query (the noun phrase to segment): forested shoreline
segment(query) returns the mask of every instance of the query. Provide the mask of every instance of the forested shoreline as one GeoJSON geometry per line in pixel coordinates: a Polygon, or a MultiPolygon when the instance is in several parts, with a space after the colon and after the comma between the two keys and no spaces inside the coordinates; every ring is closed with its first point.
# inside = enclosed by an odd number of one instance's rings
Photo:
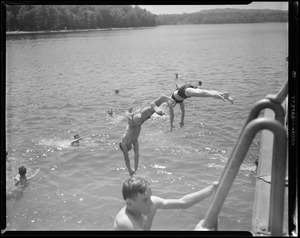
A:
{"type": "Polygon", "coordinates": [[[32,31],[67,30],[97,29],[102,28],[116,28],[139,27],[156,26],[156,16],[148,11],[144,10],[137,6],[133,7],[129,5],[124,6],[110,5],[30,5],[9,5],[7,8],[7,13],[6,20],[7,18],[6,31],[32,31]]]}
{"type": "Polygon", "coordinates": [[[288,12],[280,10],[258,9],[237,9],[228,8],[224,9],[219,9],[205,10],[198,12],[192,13],[161,15],[159,14],[157,24],[160,25],[189,24],[217,24],[240,23],[255,23],[278,22],[288,22],[288,12]]]}
{"type": "Polygon", "coordinates": [[[212,24],[245,23],[283,22],[288,22],[288,12],[279,10],[259,10],[233,9],[229,8],[223,9],[204,10],[199,12],[178,14],[168,14],[156,15],[138,6],[124,5],[6,5],[6,32],[21,31],[29,32],[34,31],[50,31],[73,30],[89,30],[96,29],[119,28],[146,27],[151,27],[161,25],[188,24],[212,24]]]}

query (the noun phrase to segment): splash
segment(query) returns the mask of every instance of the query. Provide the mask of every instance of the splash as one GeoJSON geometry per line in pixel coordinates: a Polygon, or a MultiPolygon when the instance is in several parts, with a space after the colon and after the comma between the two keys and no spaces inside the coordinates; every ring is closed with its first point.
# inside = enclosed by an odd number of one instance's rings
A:
{"type": "MultiPolygon", "coordinates": [[[[223,154],[214,154],[213,156],[208,159],[215,162],[208,163],[207,165],[204,165],[209,168],[214,168],[222,170],[224,170],[225,167],[227,163],[229,158],[223,154]]],[[[243,162],[240,167],[239,170],[242,171],[255,172],[257,168],[257,167],[254,163],[250,162],[243,162]]]]}
{"type": "Polygon", "coordinates": [[[106,121],[108,121],[109,124],[117,125],[122,122],[123,124],[123,120],[125,123],[126,116],[124,115],[110,115],[112,116],[107,116],[106,121]]]}
{"type": "Polygon", "coordinates": [[[42,139],[38,142],[38,146],[39,145],[50,147],[54,149],[61,150],[67,148],[71,148],[71,145],[69,140],[52,139],[42,139]]]}
{"type": "MultiPolygon", "coordinates": [[[[246,164],[242,164],[239,169],[240,171],[244,171],[255,172],[256,170],[256,166],[254,165],[249,164],[245,163],[246,164]]],[[[224,170],[224,169],[226,165],[227,164],[213,163],[209,163],[206,165],[205,166],[209,168],[214,168],[222,170],[224,170]]]]}

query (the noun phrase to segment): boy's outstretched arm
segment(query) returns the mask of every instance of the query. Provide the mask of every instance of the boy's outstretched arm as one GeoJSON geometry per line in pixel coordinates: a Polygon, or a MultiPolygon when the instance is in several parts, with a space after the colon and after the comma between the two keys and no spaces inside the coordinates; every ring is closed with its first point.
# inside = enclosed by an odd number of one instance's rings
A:
{"type": "Polygon", "coordinates": [[[216,181],[217,182],[213,182],[210,186],[204,188],[199,191],[188,194],[178,199],[164,199],[157,197],[155,197],[157,206],[157,208],[162,209],[185,209],[190,207],[210,196],[211,196],[216,189],[219,183],[216,181]]]}
{"type": "Polygon", "coordinates": [[[29,180],[31,179],[39,172],[40,168],[38,168],[33,175],[30,176],[26,179],[29,180]]]}
{"type": "Polygon", "coordinates": [[[78,138],[71,141],[71,146],[73,146],[75,142],[79,142],[77,141],[82,140],[82,138],[78,138]]]}

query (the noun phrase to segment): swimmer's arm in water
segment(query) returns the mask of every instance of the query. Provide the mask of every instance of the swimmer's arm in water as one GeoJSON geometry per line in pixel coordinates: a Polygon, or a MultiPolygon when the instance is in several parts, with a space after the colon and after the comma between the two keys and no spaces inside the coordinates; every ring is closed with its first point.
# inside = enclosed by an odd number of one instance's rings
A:
{"type": "Polygon", "coordinates": [[[33,175],[30,176],[26,179],[28,180],[32,179],[39,171],[41,169],[38,168],[33,175]]]}
{"type": "Polygon", "coordinates": [[[15,185],[16,186],[18,186],[20,182],[20,175],[18,174],[14,177],[15,185]]]}
{"type": "Polygon", "coordinates": [[[181,112],[181,118],[180,127],[183,127],[184,125],[185,110],[185,107],[184,102],[180,102],[182,103],[178,103],[180,104],[181,112]]]}
{"type": "Polygon", "coordinates": [[[123,143],[121,143],[120,146],[121,146],[124,157],[125,163],[126,166],[130,175],[130,176],[134,173],[131,168],[130,163],[128,151],[127,146],[123,146],[123,143]]]}
{"type": "Polygon", "coordinates": [[[82,140],[82,138],[78,138],[76,139],[71,141],[71,146],[75,145],[73,144],[75,143],[80,141],[78,140],[82,140]]]}

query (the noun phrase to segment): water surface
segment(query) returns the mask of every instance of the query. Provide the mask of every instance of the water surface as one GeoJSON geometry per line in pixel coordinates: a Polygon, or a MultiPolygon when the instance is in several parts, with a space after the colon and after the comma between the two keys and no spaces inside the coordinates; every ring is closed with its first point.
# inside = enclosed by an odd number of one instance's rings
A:
{"type": "MultiPolygon", "coordinates": [[[[287,80],[287,23],[269,23],[265,24],[192,25],[164,26],[141,29],[8,36],[6,43],[7,72],[6,87],[6,144],[9,157],[7,164],[7,191],[12,189],[12,178],[18,171],[18,166],[25,165],[31,172],[40,167],[40,171],[27,187],[20,198],[7,200],[7,230],[112,230],[114,217],[124,204],[121,193],[122,185],[128,174],[123,157],[118,144],[127,127],[123,112],[132,106],[136,109],[146,106],[162,94],[169,95],[175,90],[175,73],[182,74],[187,82],[203,81],[203,88],[228,92],[235,100],[234,105],[214,98],[190,98],[185,101],[186,109],[185,126],[179,129],[180,115],[179,105],[175,107],[175,130],[170,133],[169,112],[164,104],[165,116],[154,116],[143,124],[140,139],[140,163],[137,174],[151,182],[153,194],[166,198],[177,198],[201,189],[220,179],[221,175],[251,108],[259,100],[271,93],[276,93],[287,80]],[[80,147],[73,148],[68,145],[77,132],[83,138],[80,147]],[[108,109],[115,111],[112,117],[107,114],[108,109]]],[[[219,215],[219,230],[250,231],[256,174],[254,160],[258,157],[260,133],[255,138],[219,215]]],[[[192,230],[205,215],[210,202],[209,198],[186,210],[166,210],[158,211],[151,230],[192,230]]]]}

